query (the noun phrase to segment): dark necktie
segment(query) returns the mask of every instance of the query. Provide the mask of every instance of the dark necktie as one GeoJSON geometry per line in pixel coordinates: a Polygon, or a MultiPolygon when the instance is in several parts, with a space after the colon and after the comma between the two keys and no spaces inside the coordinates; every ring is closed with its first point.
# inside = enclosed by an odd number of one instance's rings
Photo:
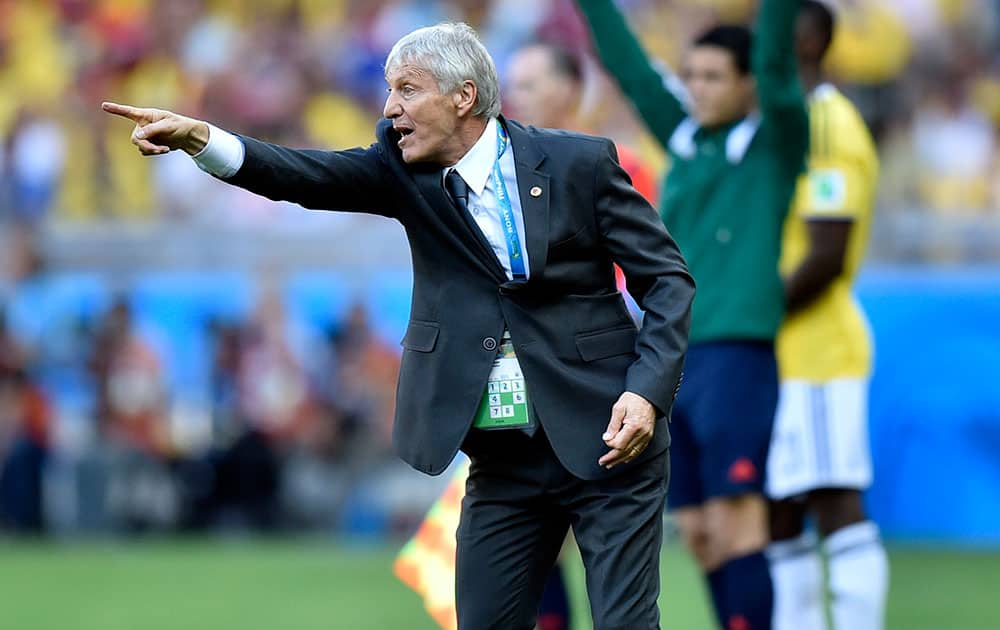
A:
{"type": "MultiPolygon", "coordinates": [[[[469,188],[466,182],[456,170],[452,169],[447,174],[445,178],[445,187],[448,193],[459,210],[468,213],[468,202],[469,188]]],[[[537,430],[536,422],[532,421],[529,425],[519,428],[518,430],[532,437],[537,430]]]]}
{"type": "Polygon", "coordinates": [[[469,188],[466,182],[455,169],[450,169],[445,178],[445,186],[448,193],[458,208],[464,212],[468,212],[468,202],[469,188]]]}

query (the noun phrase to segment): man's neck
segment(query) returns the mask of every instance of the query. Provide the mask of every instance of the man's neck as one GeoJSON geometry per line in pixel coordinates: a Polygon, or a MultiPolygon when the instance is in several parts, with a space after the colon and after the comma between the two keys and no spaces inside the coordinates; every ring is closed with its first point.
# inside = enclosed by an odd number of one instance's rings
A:
{"type": "Polygon", "coordinates": [[[443,167],[451,167],[458,163],[469,151],[476,143],[485,131],[489,118],[476,117],[468,119],[459,126],[454,137],[455,141],[453,149],[449,151],[442,163],[443,167]]]}
{"type": "Polygon", "coordinates": [[[716,132],[728,130],[748,118],[755,110],[751,109],[737,117],[723,121],[716,122],[710,125],[698,124],[704,133],[716,133],[716,132]]]}

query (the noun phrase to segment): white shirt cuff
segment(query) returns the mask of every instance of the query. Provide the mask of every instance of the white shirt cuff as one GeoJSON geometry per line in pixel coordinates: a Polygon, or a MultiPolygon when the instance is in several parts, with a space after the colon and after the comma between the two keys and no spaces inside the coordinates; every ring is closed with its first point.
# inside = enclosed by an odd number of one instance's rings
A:
{"type": "Polygon", "coordinates": [[[244,160],[245,148],[241,140],[236,136],[209,123],[209,138],[205,148],[191,157],[200,169],[221,178],[231,178],[241,167],[244,160]]]}

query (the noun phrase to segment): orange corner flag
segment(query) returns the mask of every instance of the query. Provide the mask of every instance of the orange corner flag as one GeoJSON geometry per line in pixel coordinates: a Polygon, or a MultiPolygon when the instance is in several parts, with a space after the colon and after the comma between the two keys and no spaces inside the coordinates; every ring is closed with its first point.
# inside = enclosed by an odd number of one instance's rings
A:
{"type": "Polygon", "coordinates": [[[443,630],[457,630],[457,619],[455,605],[455,582],[456,544],[455,533],[458,527],[462,500],[465,493],[465,484],[468,474],[468,463],[464,463],[457,471],[443,494],[433,505],[416,533],[402,548],[394,563],[394,571],[397,577],[422,597],[427,611],[443,630]]]}

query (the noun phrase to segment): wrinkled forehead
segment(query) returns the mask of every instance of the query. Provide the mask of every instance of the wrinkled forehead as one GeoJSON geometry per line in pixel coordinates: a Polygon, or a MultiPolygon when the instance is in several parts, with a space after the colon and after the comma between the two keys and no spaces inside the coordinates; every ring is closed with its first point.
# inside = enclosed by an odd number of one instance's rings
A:
{"type": "Polygon", "coordinates": [[[385,71],[385,80],[390,84],[406,81],[418,83],[430,83],[434,81],[433,74],[418,60],[406,60],[386,66],[385,71]]]}

